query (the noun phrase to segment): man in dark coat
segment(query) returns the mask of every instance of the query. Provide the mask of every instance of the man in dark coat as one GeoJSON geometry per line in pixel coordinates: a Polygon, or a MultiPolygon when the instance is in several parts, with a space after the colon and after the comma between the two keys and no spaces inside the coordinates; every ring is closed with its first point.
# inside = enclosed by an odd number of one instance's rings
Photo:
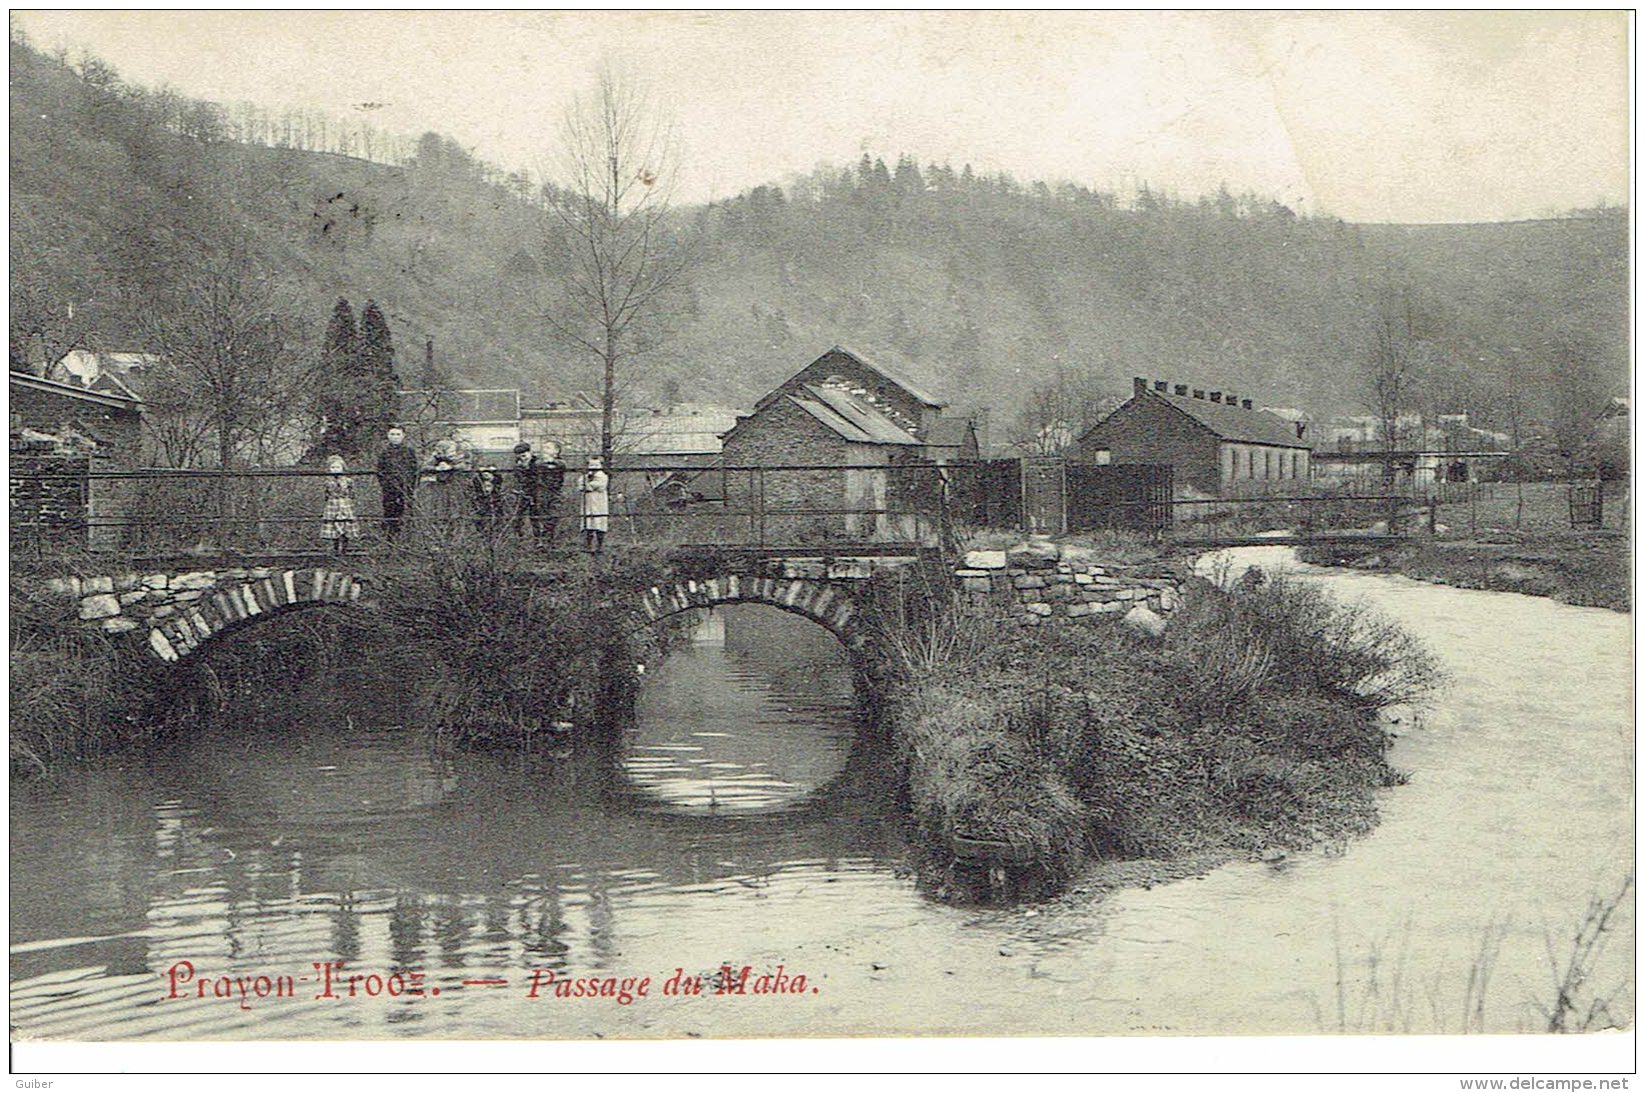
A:
{"type": "Polygon", "coordinates": [[[377,468],[385,535],[390,539],[398,538],[406,519],[414,515],[414,499],[419,463],[415,450],[405,442],[405,432],[395,425],[387,431],[387,444],[378,457],[377,468]]]}
{"type": "Polygon", "coordinates": [[[514,532],[521,535],[529,519],[534,539],[552,544],[556,528],[558,506],[565,479],[565,468],[558,458],[558,446],[550,444],[545,447],[546,458],[532,453],[531,444],[523,442],[515,446],[516,463],[515,472],[517,500],[514,522],[514,532]]]}

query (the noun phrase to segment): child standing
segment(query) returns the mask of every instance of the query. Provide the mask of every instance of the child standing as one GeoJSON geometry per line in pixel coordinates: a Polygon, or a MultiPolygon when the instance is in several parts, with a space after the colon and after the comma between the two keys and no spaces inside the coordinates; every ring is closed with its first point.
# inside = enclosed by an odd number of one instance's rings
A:
{"type": "Polygon", "coordinates": [[[325,483],[325,504],[320,535],[322,539],[330,541],[336,554],[346,554],[349,539],[358,537],[356,514],[352,494],[352,480],[345,475],[346,465],[341,455],[333,455],[327,460],[329,475],[325,483]]]}
{"type": "Polygon", "coordinates": [[[603,468],[603,461],[598,457],[591,457],[581,483],[582,503],[582,528],[584,532],[586,549],[596,554],[601,551],[608,524],[609,506],[609,478],[603,468]]]}

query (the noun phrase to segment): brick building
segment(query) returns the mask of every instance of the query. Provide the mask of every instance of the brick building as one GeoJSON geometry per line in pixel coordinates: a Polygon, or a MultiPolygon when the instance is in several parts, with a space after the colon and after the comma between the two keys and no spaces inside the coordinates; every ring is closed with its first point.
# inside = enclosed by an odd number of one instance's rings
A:
{"type": "Polygon", "coordinates": [[[837,345],[766,394],[723,438],[721,461],[724,467],[773,467],[807,465],[819,469],[765,471],[758,475],[733,472],[723,476],[725,501],[736,512],[754,506],[769,515],[767,538],[785,537],[801,543],[823,538],[864,539],[917,539],[934,534],[934,522],[916,514],[935,513],[939,480],[931,466],[934,455],[976,457],[975,426],[956,428],[942,420],[944,403],[905,378],[837,345]],[[804,509],[809,515],[782,515],[804,509]]]}
{"type": "Polygon", "coordinates": [[[65,540],[98,549],[118,546],[120,523],[129,512],[129,482],[116,479],[90,479],[89,472],[127,470],[137,465],[142,439],[142,403],[133,397],[96,391],[14,370],[9,378],[9,512],[14,542],[37,536],[62,544],[65,540]]]}
{"type": "Polygon", "coordinates": [[[1306,426],[1253,407],[1250,399],[1156,380],[1151,389],[1145,378],[1134,378],[1132,397],[1085,433],[1077,444],[1076,457],[1094,463],[1172,465],[1176,487],[1207,495],[1270,492],[1311,476],[1311,446],[1305,438],[1306,426]]]}
{"type": "Polygon", "coordinates": [[[16,438],[26,431],[56,437],[74,434],[89,442],[86,447],[113,466],[128,468],[136,465],[141,447],[143,404],[136,396],[94,390],[13,370],[9,380],[9,433],[16,438]]]}

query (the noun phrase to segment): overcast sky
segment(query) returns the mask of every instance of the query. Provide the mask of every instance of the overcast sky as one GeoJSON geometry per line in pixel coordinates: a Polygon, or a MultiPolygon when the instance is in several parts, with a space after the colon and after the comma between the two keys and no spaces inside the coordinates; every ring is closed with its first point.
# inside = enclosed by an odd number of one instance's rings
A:
{"type": "Polygon", "coordinates": [[[567,13],[371,12],[367,13],[113,12],[14,13],[37,47],[87,48],[136,83],[172,85],[193,97],[353,113],[358,103],[386,103],[370,115],[376,126],[413,135],[431,129],[451,134],[483,158],[510,169],[544,164],[554,118],[605,57],[645,76],[676,113],[685,154],[679,194],[689,200],[720,197],[828,162],[846,165],[865,151],[1009,171],[1021,179],[1065,179],[1129,192],[1139,181],[1190,197],[1226,184],[1355,221],[1461,221],[1518,218],[1628,197],[1628,22],[1625,14],[1581,12],[1459,13],[567,13]]]}

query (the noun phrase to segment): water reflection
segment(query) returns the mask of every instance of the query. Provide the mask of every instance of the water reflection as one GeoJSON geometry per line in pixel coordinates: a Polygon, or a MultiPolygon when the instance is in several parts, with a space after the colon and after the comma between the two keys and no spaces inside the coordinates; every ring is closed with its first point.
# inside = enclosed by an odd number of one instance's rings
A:
{"type": "Polygon", "coordinates": [[[842,774],[861,721],[848,661],[837,641],[819,626],[768,607],[736,605],[686,615],[686,641],[646,675],[633,720],[624,739],[623,771],[646,797],[676,810],[736,814],[795,806],[842,774]]]}
{"type": "MultiPolygon", "coordinates": [[[[653,665],[635,725],[585,734],[561,754],[440,754],[402,727],[405,699],[388,680],[341,679],[250,709],[162,750],[17,791],[13,796],[12,1019],[21,1034],[47,1037],[369,1035],[443,1028],[446,1035],[483,1035],[486,1020],[501,1020],[494,1035],[521,1035],[517,999],[470,1014],[483,990],[460,981],[491,976],[518,980],[531,967],[620,972],[644,941],[767,888],[779,877],[836,884],[853,876],[908,889],[895,871],[903,856],[878,743],[857,733],[848,673],[819,659],[814,673],[762,676],[759,656],[736,645],[685,650],[677,665],[653,665]],[[239,1004],[165,996],[166,969],[185,960],[209,974],[313,974],[314,963],[338,962],[383,974],[414,969],[444,976],[448,993],[437,1008],[404,999],[361,1006],[239,1004]],[[696,732],[719,733],[671,769],[630,763],[696,732]]],[[[684,958],[657,951],[654,964],[684,958]]]]}

